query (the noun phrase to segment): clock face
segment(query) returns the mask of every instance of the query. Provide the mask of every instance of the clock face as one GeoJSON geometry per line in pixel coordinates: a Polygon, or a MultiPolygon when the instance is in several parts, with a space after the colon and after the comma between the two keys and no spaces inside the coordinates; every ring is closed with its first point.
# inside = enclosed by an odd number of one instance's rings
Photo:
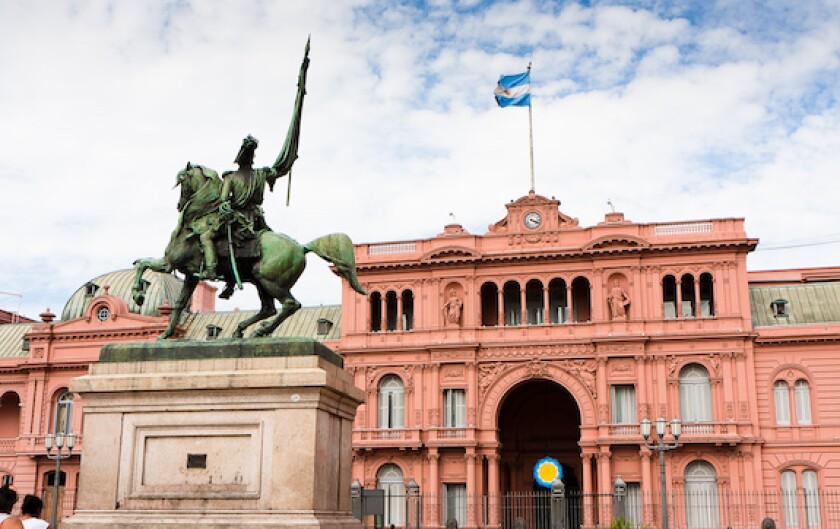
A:
{"type": "Polygon", "coordinates": [[[539,213],[535,212],[530,212],[525,215],[524,219],[524,223],[526,227],[533,229],[539,227],[541,223],[541,217],[539,213]]]}

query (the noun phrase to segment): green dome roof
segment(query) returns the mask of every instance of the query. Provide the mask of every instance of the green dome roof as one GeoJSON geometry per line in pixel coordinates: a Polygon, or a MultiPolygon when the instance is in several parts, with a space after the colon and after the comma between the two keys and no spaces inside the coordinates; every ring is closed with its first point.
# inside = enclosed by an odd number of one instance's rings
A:
{"type": "Polygon", "coordinates": [[[147,270],[142,276],[150,283],[147,289],[144,303],[142,307],[137,305],[130,296],[135,274],[134,269],[126,269],[103,274],[91,280],[74,292],[65,305],[61,315],[61,320],[65,321],[82,317],[91,300],[105,293],[104,287],[109,286],[108,293],[125,301],[130,312],[140,314],[154,316],[158,315],[157,308],[166,300],[171,306],[176,303],[182,287],[182,281],[173,275],[147,270]],[[89,291],[93,291],[92,297],[89,291]]]}

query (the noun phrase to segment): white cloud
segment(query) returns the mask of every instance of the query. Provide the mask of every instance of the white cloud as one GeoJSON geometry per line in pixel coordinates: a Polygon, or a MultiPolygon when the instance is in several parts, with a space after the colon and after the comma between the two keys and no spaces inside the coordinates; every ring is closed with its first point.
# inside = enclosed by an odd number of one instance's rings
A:
{"type": "MultiPolygon", "coordinates": [[[[33,316],[49,305],[54,310],[86,279],[163,251],[175,218],[174,174],[188,161],[229,170],[242,137],[250,132],[261,140],[257,162],[269,164],[282,143],[293,102],[297,72],[307,34],[312,34],[312,54],[300,158],[294,170],[290,208],[285,208],[285,180],[265,202],[269,224],[303,241],[331,231],[345,230],[359,242],[434,236],[453,213],[471,232],[480,233],[504,215],[504,204],[528,191],[527,111],[495,108],[490,94],[498,74],[520,71],[533,59],[535,84],[534,129],[538,192],[561,198],[564,211],[589,225],[600,220],[609,198],[632,219],[644,222],[745,215],[750,235],[770,241],[822,240],[835,234],[832,199],[839,158],[840,17],[836,4],[812,2],[787,11],[774,4],[761,14],[765,32],[722,3],[698,14],[674,1],[650,8],[527,1],[482,4],[471,1],[439,2],[420,7],[402,3],[309,1],[168,3],[149,0],[134,2],[77,1],[54,5],[18,2],[0,3],[0,82],[2,224],[8,228],[0,236],[0,290],[24,293],[22,312],[33,316]]],[[[802,266],[838,264],[840,244],[757,253],[751,259],[751,266],[802,266]]],[[[316,259],[295,291],[304,304],[338,302],[337,280],[316,259]]],[[[230,306],[255,306],[255,295],[240,293],[230,306]]]]}

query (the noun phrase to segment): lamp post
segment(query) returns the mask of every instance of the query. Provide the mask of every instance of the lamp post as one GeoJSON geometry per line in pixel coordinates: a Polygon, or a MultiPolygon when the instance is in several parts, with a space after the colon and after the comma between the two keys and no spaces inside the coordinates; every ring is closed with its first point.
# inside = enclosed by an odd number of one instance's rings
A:
{"type": "Polygon", "coordinates": [[[75,446],[76,436],[72,431],[73,394],[68,392],[61,395],[58,400],[56,406],[53,432],[45,436],[45,447],[48,459],[56,461],[56,465],[53,483],[54,487],[52,501],[50,527],[56,529],[58,518],[58,505],[61,470],[61,461],[70,457],[75,446]]]}
{"type": "Polygon", "coordinates": [[[656,437],[650,440],[652,423],[649,419],[643,419],[640,424],[641,433],[647,448],[659,452],[660,482],[662,517],[662,529],[668,529],[667,493],[666,488],[665,452],[678,448],[678,441],[681,431],[681,423],[679,419],[673,419],[670,424],[670,428],[673,439],[673,443],[665,443],[665,436],[668,422],[662,417],[658,417],[655,422],[655,429],[656,437]]]}

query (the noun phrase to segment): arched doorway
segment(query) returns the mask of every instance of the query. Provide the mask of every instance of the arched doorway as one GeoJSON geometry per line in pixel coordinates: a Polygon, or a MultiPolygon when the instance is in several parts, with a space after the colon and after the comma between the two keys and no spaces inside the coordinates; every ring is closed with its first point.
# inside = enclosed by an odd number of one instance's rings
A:
{"type": "Polygon", "coordinates": [[[568,491],[579,490],[581,471],[581,451],[579,446],[581,418],[579,407],[571,393],[558,383],[548,380],[537,379],[526,381],[512,388],[505,397],[500,408],[498,421],[500,449],[499,489],[502,494],[517,492],[544,490],[535,482],[532,471],[537,461],[547,456],[556,459],[562,466],[564,475],[563,481],[568,491]]]}
{"type": "Polygon", "coordinates": [[[504,397],[499,408],[498,433],[500,445],[499,460],[500,522],[503,529],[518,527],[523,524],[534,529],[548,529],[551,525],[548,482],[539,483],[534,475],[534,469],[538,462],[554,468],[559,464],[567,494],[575,495],[580,489],[579,480],[582,472],[580,442],[581,413],[576,401],[568,390],[554,381],[543,379],[530,379],[514,386],[504,397]]]}

